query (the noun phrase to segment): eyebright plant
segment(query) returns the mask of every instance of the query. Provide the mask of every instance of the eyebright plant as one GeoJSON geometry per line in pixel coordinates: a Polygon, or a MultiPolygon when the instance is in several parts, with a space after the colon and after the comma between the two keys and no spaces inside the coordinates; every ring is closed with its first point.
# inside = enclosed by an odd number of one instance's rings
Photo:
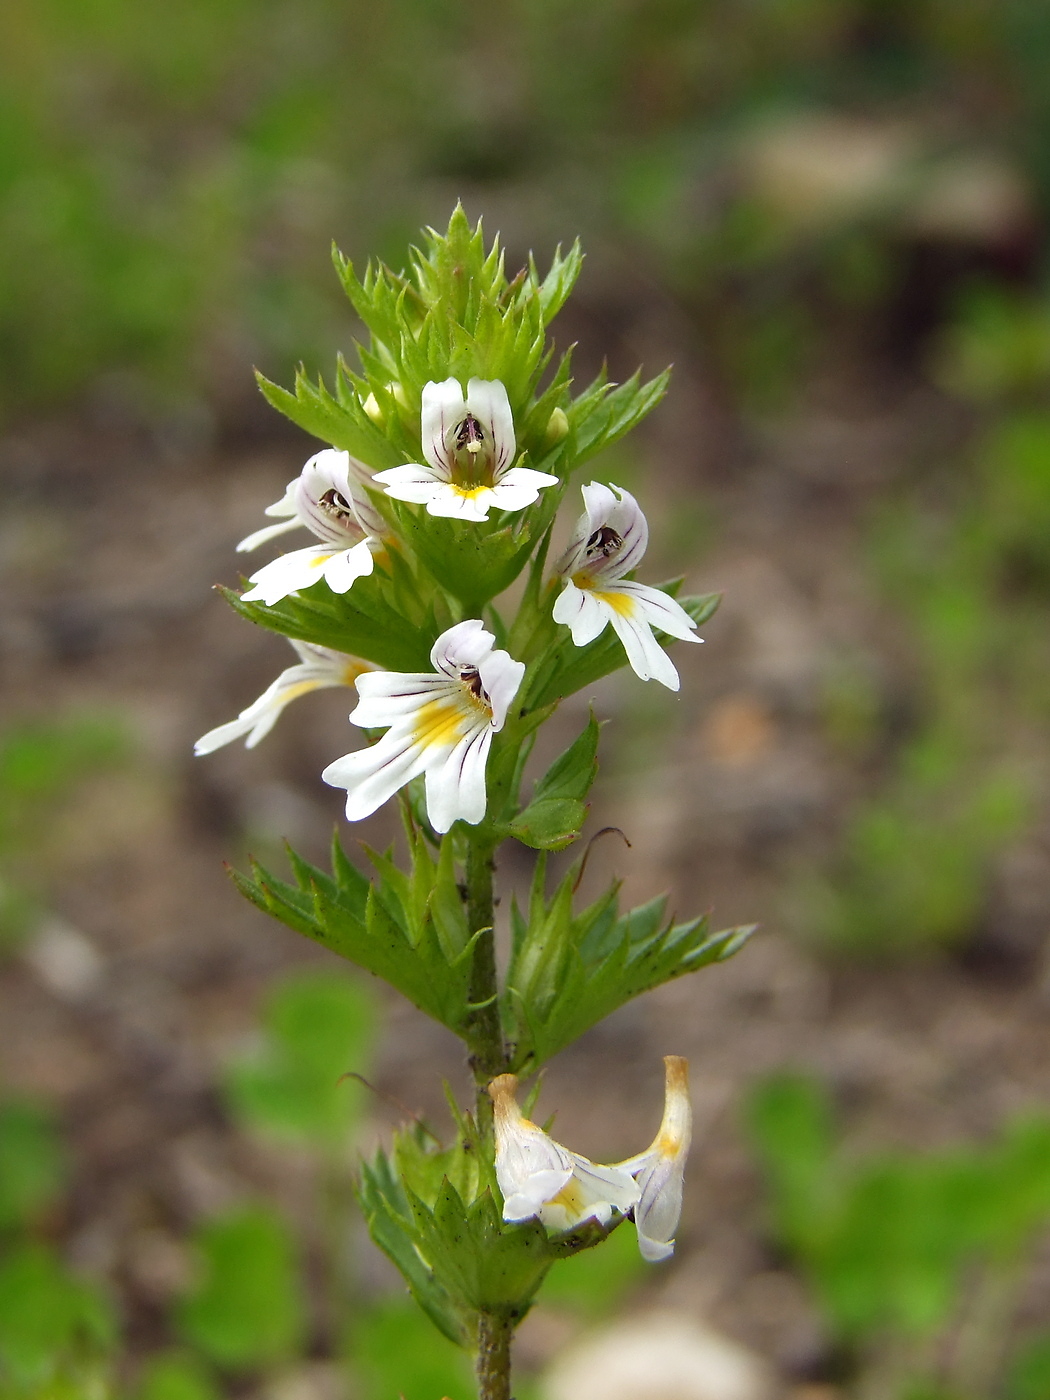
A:
{"type": "Polygon", "coordinates": [[[690,1130],[686,1061],[668,1055],[665,1119],[651,1148],[617,1165],[593,1164],[526,1119],[516,1100],[518,1083],[622,1004],[657,985],[731,956],[752,930],[711,931],[705,917],[675,923],[662,897],[621,912],[616,884],[584,908],[574,906],[581,861],[549,890],[546,857],[580,838],[596,768],[599,727],[594,718],[525,796],[522,778],[537,731],[563,700],[624,666],[675,691],[680,680],[666,649],[674,639],[689,640],[717,607],[717,595],[676,598],[677,583],[657,587],[633,579],[647,546],[647,523],[634,497],[613,483],[583,480],[583,513],[560,560],[547,566],[556,515],[576,472],[644,419],[666,391],[667,375],[613,385],[604,374],[574,397],[569,353],[556,360],[547,332],[581,270],[581,250],[558,251],[545,278],[532,261],[508,280],[502,253],[457,209],[444,236],[429,229],[404,274],[371,262],[361,279],[337,252],[336,269],[369,338],[358,347],[360,372],[338,360],[333,387],[300,371],[291,392],[258,377],[269,402],[324,444],[266,513],[277,520],[241,541],[245,552],[302,529],[315,539],[264,564],[229,601],[245,618],[288,636],[300,658],[239,716],[198,740],[199,754],[241,737],[254,746],[296,697],[319,687],[352,686],[359,741],[320,776],[346,793],[346,819],[358,822],[396,796],[404,819],[406,863],[367,848],[371,879],[348,860],[336,835],[329,873],[291,853],[291,884],[257,865],[234,879],[250,901],[296,930],[387,982],[463,1040],[476,1086],[473,1109],[453,1108],[458,1136],[446,1149],[416,1126],[362,1167],[358,1196],[374,1239],[400,1269],[416,1301],[444,1334],[474,1351],[480,1400],[509,1400],[511,1336],[556,1260],[595,1246],[632,1219],[644,1258],[662,1260],[673,1251],[690,1130]],[[528,907],[510,903],[508,963],[498,971],[493,922],[496,851],[511,838],[538,852],[528,907]]]}

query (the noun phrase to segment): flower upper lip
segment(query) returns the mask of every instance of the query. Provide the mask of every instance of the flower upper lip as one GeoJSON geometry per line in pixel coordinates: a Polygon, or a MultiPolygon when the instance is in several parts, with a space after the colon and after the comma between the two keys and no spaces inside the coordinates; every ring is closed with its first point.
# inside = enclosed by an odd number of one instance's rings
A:
{"type": "Polygon", "coordinates": [[[266,514],[282,518],[282,523],[260,529],[239,543],[238,551],[247,551],[297,526],[305,526],[321,542],[279,556],[251,575],[252,588],[242,595],[245,601],[261,600],[269,606],[323,578],[334,593],[345,593],[358,578],[369,575],[373,570],[372,552],[379,549],[387,526],[367,495],[366,484],[373,480],[367,467],[344,451],[328,448],[310,457],[297,478],[290,482],[282,499],[267,508],[266,514]]]}
{"type": "MultiPolygon", "coordinates": [[[[329,449],[319,453],[309,460],[294,484],[294,506],[298,520],[325,543],[340,544],[355,543],[368,536],[376,537],[384,533],[384,523],[353,474],[350,454],[329,449]]],[[[355,464],[363,471],[363,464],[355,464]]]]}
{"type": "Polygon", "coordinates": [[[375,478],[392,498],[426,506],[428,514],[474,521],[486,521],[490,508],[518,511],[537,500],[539,491],[557,482],[557,477],[514,464],[516,445],[513,417],[505,386],[498,380],[469,379],[465,392],[459,380],[453,377],[440,381],[430,381],[423,387],[421,407],[421,444],[424,463],[409,463],[377,473],[375,478]]]}
{"type": "Polygon", "coordinates": [[[265,514],[282,521],[252,533],[238,544],[238,552],[247,552],[289,530],[302,525],[325,543],[340,545],[355,543],[365,537],[381,538],[388,531],[385,522],[369,499],[365,487],[373,481],[370,470],[347,452],[328,447],[317,453],[307,461],[299,475],[288,483],[283,498],[266,508],[265,514]]]}
{"type": "Polygon", "coordinates": [[[622,578],[639,564],[646,551],[648,543],[648,525],[632,494],[621,488],[592,482],[582,488],[586,513],[578,521],[569,545],[557,567],[557,572],[567,577],[582,573],[597,580],[610,581],[622,578]]]}
{"type": "Polygon", "coordinates": [[[468,380],[465,396],[459,380],[452,378],[439,382],[432,381],[424,387],[421,412],[421,431],[423,455],[428,463],[443,474],[446,481],[458,480],[461,485],[494,485],[513,460],[516,448],[513,418],[505,388],[499,380],[487,381],[476,377],[468,380]]]}

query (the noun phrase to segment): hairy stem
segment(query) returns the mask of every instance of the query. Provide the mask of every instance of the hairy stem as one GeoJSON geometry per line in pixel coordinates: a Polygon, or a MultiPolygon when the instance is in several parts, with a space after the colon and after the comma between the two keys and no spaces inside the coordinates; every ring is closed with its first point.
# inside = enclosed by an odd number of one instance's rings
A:
{"type": "Polygon", "coordinates": [[[510,1384],[511,1373],[510,1352],[513,1324],[506,1316],[482,1312],[478,1318],[478,1345],[476,1365],[478,1400],[512,1400],[510,1384]]]}
{"type": "MultiPolygon", "coordinates": [[[[472,933],[482,932],[475,946],[469,997],[474,1008],[466,1035],[476,1088],[476,1116],[485,1152],[493,1153],[493,1104],[486,1090],[488,1082],[506,1068],[506,1055],[499,1006],[494,934],[493,845],[481,838],[471,838],[466,865],[466,897],[468,924],[472,933]]],[[[479,1400],[510,1400],[511,1344],[514,1324],[508,1316],[481,1311],[478,1315],[476,1374],[479,1400]]]]}

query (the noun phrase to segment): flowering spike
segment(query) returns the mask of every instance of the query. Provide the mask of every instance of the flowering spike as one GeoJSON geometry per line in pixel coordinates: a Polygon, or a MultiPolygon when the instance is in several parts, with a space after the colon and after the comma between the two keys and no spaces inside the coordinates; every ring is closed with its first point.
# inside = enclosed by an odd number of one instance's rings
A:
{"type": "Polygon", "coordinates": [[[718,599],[681,599],[633,580],[649,541],[645,516],[628,491],[594,481],[583,487],[584,512],[551,582],[547,554],[567,476],[634,426],[658,403],[668,376],[611,385],[605,373],[573,397],[568,354],[557,365],[547,331],[581,268],[578,244],[541,277],[532,258],[508,279],[502,251],[457,207],[444,234],[428,229],[402,273],[370,260],[360,276],[336,253],[337,272],[367,333],[357,372],[338,359],[333,387],[300,369],[292,392],[258,378],[267,400],[323,444],[239,548],[246,552],[304,527],[310,541],[258,569],[243,597],[226,593],[242,616],[295,639],[298,660],[237,718],[198,739],[199,754],[239,737],[256,744],[295,695],[323,686],[356,684],[353,724],[382,736],[327,765],[322,778],[345,793],[347,818],[364,819],[406,786],[407,861],[372,852],[370,878],[337,852],[331,878],[292,853],[293,884],[259,867],[235,878],[241,891],[269,914],[382,979],[464,1040],[479,1097],[476,1115],[455,1111],[457,1139],[446,1148],[413,1129],[363,1173],[361,1197],[373,1236],[401,1269],[415,1297],[447,1336],[478,1349],[479,1392],[489,1400],[510,1394],[508,1340],[554,1260],[596,1243],[631,1218],[645,1259],[665,1259],[674,1249],[691,1126],[685,1060],[668,1056],[664,1121],[652,1146],[624,1163],[597,1164],[555,1141],[518,1108],[516,1071],[530,1072],[635,995],[733,954],[750,930],[710,932],[705,918],[673,923],[661,898],[621,912],[615,886],[584,908],[577,907],[578,867],[547,898],[542,855],[526,916],[513,906],[509,964],[497,959],[493,873],[499,845],[510,836],[542,852],[560,849],[582,833],[600,731],[596,718],[522,800],[521,790],[533,736],[561,700],[628,662],[639,676],[677,691],[679,676],[662,646],[671,636],[691,641],[718,599]],[[508,589],[525,570],[528,583],[515,602],[508,589]]]}

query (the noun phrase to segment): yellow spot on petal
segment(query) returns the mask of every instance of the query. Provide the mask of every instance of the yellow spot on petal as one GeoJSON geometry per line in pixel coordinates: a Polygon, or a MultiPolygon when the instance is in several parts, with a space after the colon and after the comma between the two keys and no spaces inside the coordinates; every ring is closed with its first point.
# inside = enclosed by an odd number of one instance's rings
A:
{"type": "Polygon", "coordinates": [[[373,669],[369,664],[355,660],[349,662],[342,671],[341,678],[342,683],[348,686],[353,686],[361,675],[373,669]]]}
{"type": "Polygon", "coordinates": [[[308,562],[308,567],[313,570],[320,571],[334,556],[339,551],[330,551],[315,557],[308,562]]]}
{"type": "Polygon", "coordinates": [[[475,500],[481,495],[491,490],[489,486],[481,485],[470,487],[463,487],[453,482],[449,484],[454,493],[462,498],[470,500],[475,500]]]}
{"type": "Polygon", "coordinates": [[[598,600],[606,603],[613,611],[622,616],[630,617],[636,613],[636,601],[632,595],[616,591],[604,591],[593,589],[593,596],[598,600]]]}
{"type": "Polygon", "coordinates": [[[462,706],[446,698],[439,698],[422,705],[416,715],[413,731],[414,740],[423,747],[453,747],[471,728],[467,722],[468,717],[462,706]]]}
{"type": "Polygon", "coordinates": [[[281,703],[289,703],[293,700],[318,688],[320,684],[315,680],[304,680],[296,683],[290,687],[280,692],[281,703]]]}
{"type": "Polygon", "coordinates": [[[590,1203],[584,1199],[582,1184],[576,1177],[572,1177],[566,1185],[553,1197],[544,1204],[562,1207],[572,1215],[577,1215],[583,1212],[590,1203]]]}

